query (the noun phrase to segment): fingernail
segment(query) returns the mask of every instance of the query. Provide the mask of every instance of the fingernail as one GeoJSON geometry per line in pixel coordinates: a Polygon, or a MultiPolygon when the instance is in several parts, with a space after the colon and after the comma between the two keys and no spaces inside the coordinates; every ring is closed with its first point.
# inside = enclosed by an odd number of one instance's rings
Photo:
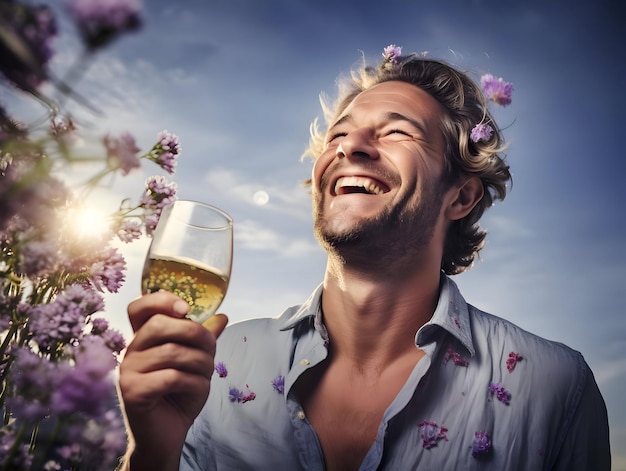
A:
{"type": "Polygon", "coordinates": [[[180,299],[176,300],[172,307],[174,312],[182,316],[185,316],[189,311],[189,305],[184,301],[180,299]]]}

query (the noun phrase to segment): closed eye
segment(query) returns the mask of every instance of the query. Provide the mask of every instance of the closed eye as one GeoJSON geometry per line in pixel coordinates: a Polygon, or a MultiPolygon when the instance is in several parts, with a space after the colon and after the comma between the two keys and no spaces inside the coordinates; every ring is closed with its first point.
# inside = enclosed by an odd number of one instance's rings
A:
{"type": "Polygon", "coordinates": [[[338,132],[330,135],[327,142],[329,143],[340,137],[345,137],[347,134],[347,132],[338,132]]]}
{"type": "Polygon", "coordinates": [[[400,129],[393,129],[389,131],[388,130],[387,134],[402,134],[408,136],[410,136],[410,133],[407,132],[400,129]]]}

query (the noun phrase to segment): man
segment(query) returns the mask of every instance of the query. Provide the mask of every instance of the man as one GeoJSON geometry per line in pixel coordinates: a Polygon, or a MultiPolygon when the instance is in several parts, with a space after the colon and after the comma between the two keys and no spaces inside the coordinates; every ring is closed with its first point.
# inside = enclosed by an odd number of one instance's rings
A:
{"type": "Polygon", "coordinates": [[[144,296],[129,305],[129,317],[136,334],[121,365],[120,388],[134,444],[129,445],[129,469],[338,470],[412,470],[517,469],[608,470],[610,466],[606,409],[592,374],[580,354],[563,345],[544,340],[466,303],[449,277],[469,267],[486,237],[477,223],[486,208],[505,195],[510,173],[500,154],[504,144],[481,90],[465,75],[443,63],[387,48],[379,68],[363,67],[342,91],[334,109],[327,108],[328,131],[313,133],[309,154],[316,158],[311,181],[316,236],[329,255],[324,281],[303,305],[291,308],[276,318],[245,321],[224,329],[226,316],[214,316],[206,328],[183,319],[189,306],[168,292],[144,296]]]}

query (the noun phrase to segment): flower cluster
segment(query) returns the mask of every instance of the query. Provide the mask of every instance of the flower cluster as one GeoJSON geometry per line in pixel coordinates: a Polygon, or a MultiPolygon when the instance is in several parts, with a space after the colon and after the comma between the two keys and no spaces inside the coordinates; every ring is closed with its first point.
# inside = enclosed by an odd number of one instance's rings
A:
{"type": "Polygon", "coordinates": [[[495,383],[491,382],[488,387],[488,390],[491,394],[496,396],[497,399],[507,405],[508,405],[511,397],[510,391],[507,391],[501,383],[495,383]]]}
{"type": "MultiPolygon", "coordinates": [[[[91,192],[105,176],[126,175],[149,160],[171,175],[181,151],[177,136],[163,130],[148,152],[142,153],[134,137],[127,132],[117,136],[107,134],[102,140],[101,156],[77,157],[73,145],[80,126],[64,111],[62,98],[79,96],[72,90],[77,74],[69,72],[64,79],[57,79],[49,69],[57,23],[52,10],[15,0],[0,3],[0,75],[16,89],[30,92],[29,97],[42,102],[51,114],[31,125],[21,124],[0,103],[0,391],[0,412],[4,420],[0,426],[0,469],[38,470],[42,469],[113,470],[126,445],[125,429],[116,395],[113,373],[125,344],[124,337],[97,313],[104,310],[103,292],[116,293],[125,281],[126,260],[112,244],[114,236],[127,243],[152,233],[163,207],[176,198],[176,185],[157,175],[149,178],[134,204],[129,197],[110,212],[108,229],[98,234],[85,235],[79,217],[91,192]],[[68,169],[84,161],[101,165],[101,171],[73,190],[64,179],[68,169]],[[49,84],[50,96],[43,96],[43,83],[49,84]]],[[[67,0],[65,4],[83,39],[85,52],[73,70],[83,70],[88,56],[122,34],[140,27],[140,3],[132,0],[67,0]]],[[[252,400],[254,393],[245,390],[239,400],[252,400]]]]}
{"type": "MultiPolygon", "coordinates": [[[[484,94],[487,99],[501,106],[508,106],[512,101],[512,93],[514,89],[512,84],[503,80],[503,78],[497,78],[490,74],[483,74],[480,79],[480,84],[484,94]]],[[[486,142],[490,140],[494,130],[490,124],[482,122],[476,125],[471,131],[470,135],[470,139],[475,143],[482,141],[486,142]]]]}
{"type": "Polygon", "coordinates": [[[489,433],[481,431],[476,431],[473,443],[472,450],[472,454],[476,459],[489,453],[492,447],[491,438],[489,433]]]}
{"type": "Polygon", "coordinates": [[[437,445],[438,441],[443,439],[444,441],[448,441],[446,434],[447,430],[448,431],[446,427],[440,426],[436,422],[427,420],[417,424],[420,429],[420,435],[422,439],[422,444],[425,449],[429,449],[437,445]]]}
{"type": "Polygon", "coordinates": [[[507,369],[509,372],[513,372],[518,362],[522,360],[523,358],[521,355],[515,352],[510,352],[506,361],[506,365],[507,369]]]}
{"type": "Polygon", "coordinates": [[[455,365],[460,366],[468,366],[469,362],[465,359],[461,357],[461,356],[458,352],[454,351],[452,344],[449,344],[447,348],[446,352],[444,356],[444,363],[446,363],[451,360],[452,360],[455,365]]]}
{"type": "Polygon", "coordinates": [[[402,46],[397,46],[392,44],[384,48],[382,55],[383,55],[383,60],[381,66],[383,68],[389,68],[394,66],[398,61],[402,54],[402,46]]]}
{"type": "Polygon", "coordinates": [[[229,387],[229,400],[232,402],[241,403],[245,403],[253,400],[257,397],[255,393],[249,389],[247,384],[245,390],[240,390],[233,386],[229,387]]]}

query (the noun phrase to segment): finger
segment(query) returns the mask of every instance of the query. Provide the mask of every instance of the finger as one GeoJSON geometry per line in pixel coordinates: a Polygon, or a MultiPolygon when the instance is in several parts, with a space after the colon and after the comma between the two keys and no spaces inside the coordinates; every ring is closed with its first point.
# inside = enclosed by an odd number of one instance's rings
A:
{"type": "Polygon", "coordinates": [[[145,374],[128,374],[120,377],[119,385],[126,404],[147,405],[167,395],[175,393],[183,393],[192,394],[193,392],[207,394],[210,388],[210,378],[203,375],[191,374],[174,369],[168,369],[166,370],[158,370],[145,374]]]}
{"type": "Polygon", "coordinates": [[[178,344],[172,343],[168,343],[151,348],[148,350],[132,352],[126,356],[120,367],[120,371],[125,373],[129,372],[134,373],[148,373],[159,370],[171,369],[207,377],[211,377],[214,367],[214,363],[213,356],[208,352],[178,344]]]}
{"type": "Polygon", "coordinates": [[[156,346],[168,343],[174,343],[183,345],[190,348],[194,348],[209,353],[212,357],[215,352],[216,339],[213,333],[205,328],[201,325],[186,318],[181,319],[175,318],[160,314],[155,314],[146,321],[143,325],[135,334],[127,350],[132,351],[138,351],[147,350],[156,346]]]}
{"type": "Polygon", "coordinates": [[[128,307],[128,314],[130,322],[134,332],[137,332],[145,323],[149,319],[155,314],[158,313],[177,318],[184,318],[189,311],[189,305],[180,298],[172,293],[165,291],[158,292],[145,295],[131,302],[128,307]]]}

